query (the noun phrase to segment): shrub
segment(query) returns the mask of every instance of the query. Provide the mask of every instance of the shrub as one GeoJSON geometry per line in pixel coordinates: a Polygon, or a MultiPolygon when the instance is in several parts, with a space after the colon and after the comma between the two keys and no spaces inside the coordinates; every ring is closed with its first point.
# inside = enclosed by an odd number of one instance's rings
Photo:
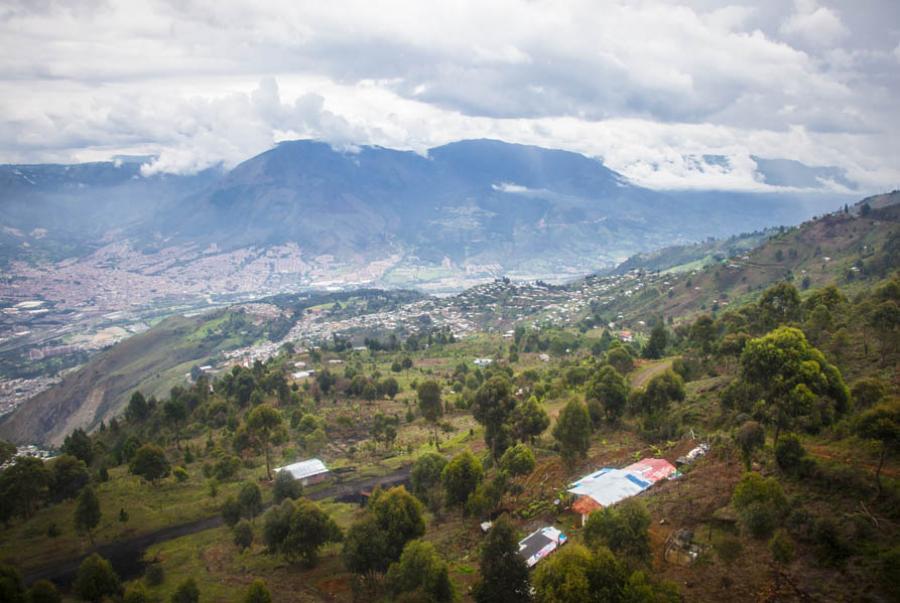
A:
{"type": "Polygon", "coordinates": [[[813,530],[813,540],[816,547],[816,556],[821,564],[833,567],[842,565],[852,552],[850,547],[839,531],[837,525],[828,517],[818,519],[813,530]]]}
{"type": "Polygon", "coordinates": [[[165,580],[165,573],[161,564],[157,563],[150,564],[145,571],[144,578],[146,583],[151,587],[161,585],[165,580]]]}
{"type": "Polygon", "coordinates": [[[173,475],[177,482],[182,483],[189,479],[189,475],[187,471],[184,467],[180,466],[173,469],[173,475]]]}
{"type": "Polygon", "coordinates": [[[248,521],[244,520],[240,520],[233,528],[233,543],[242,551],[250,547],[252,544],[254,536],[252,528],[248,521]]]}
{"type": "Polygon", "coordinates": [[[301,482],[295,479],[291,473],[283,470],[277,473],[274,482],[273,490],[274,502],[277,504],[286,499],[295,500],[301,496],[303,491],[301,482]]]}
{"type": "Polygon", "coordinates": [[[47,580],[38,580],[33,584],[29,590],[29,603],[61,603],[61,596],[56,587],[53,583],[47,580]]]}
{"type": "Polygon", "coordinates": [[[793,561],[795,553],[795,549],[793,541],[785,529],[779,529],[774,534],[769,543],[769,549],[774,560],[781,565],[788,565],[793,561]]]}
{"type": "Polygon", "coordinates": [[[180,584],[170,598],[171,603],[198,603],[199,599],[199,591],[196,582],[193,578],[188,578],[180,584]]]}
{"type": "Polygon", "coordinates": [[[744,527],[754,537],[760,538],[768,536],[779,524],[788,506],[783,490],[777,480],[773,478],[764,478],[756,472],[747,472],[735,488],[732,498],[732,503],[737,511],[744,527]]]}
{"type": "Polygon", "coordinates": [[[107,597],[114,597],[120,594],[121,585],[118,577],[113,570],[110,562],[95,553],[84,560],[79,567],[73,590],[79,597],[87,601],[98,602],[107,597]]]}
{"type": "Polygon", "coordinates": [[[809,476],[814,466],[814,461],[808,457],[804,448],[798,437],[793,434],[786,434],[780,438],[775,450],[775,456],[776,462],[780,469],[788,474],[798,476],[809,476]]]}

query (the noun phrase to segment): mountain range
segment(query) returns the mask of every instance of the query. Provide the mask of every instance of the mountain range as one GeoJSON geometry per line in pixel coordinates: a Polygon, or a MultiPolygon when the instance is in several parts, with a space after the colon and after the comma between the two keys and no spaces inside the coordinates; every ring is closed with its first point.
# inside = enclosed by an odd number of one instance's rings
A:
{"type": "MultiPolygon", "coordinates": [[[[299,285],[311,285],[325,273],[336,282],[372,282],[379,285],[425,286],[440,281],[452,287],[456,280],[504,273],[523,278],[560,279],[608,267],[630,255],[663,246],[744,232],[779,224],[792,224],[835,207],[850,197],[813,188],[806,192],[754,193],[716,191],[658,191],[639,187],[597,160],[576,153],[488,140],[466,140],[434,148],[424,154],[366,146],[343,152],[319,141],[287,141],[228,170],[210,169],[192,175],[144,174],[145,158],[119,158],[113,162],[72,165],[0,166],[0,257],[4,263],[23,259],[33,263],[86,257],[114,241],[145,256],[173,249],[192,251],[175,262],[186,265],[200,257],[243,250],[291,249],[299,285]]],[[[799,165],[760,161],[781,184],[789,184],[799,165]]],[[[805,184],[833,173],[811,169],[799,171],[805,184]]]]}

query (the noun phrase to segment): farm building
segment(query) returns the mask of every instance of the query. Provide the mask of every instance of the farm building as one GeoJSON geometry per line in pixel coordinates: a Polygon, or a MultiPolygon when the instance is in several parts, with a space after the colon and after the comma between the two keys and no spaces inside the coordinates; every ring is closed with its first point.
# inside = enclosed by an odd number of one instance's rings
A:
{"type": "Polygon", "coordinates": [[[603,468],[582,478],[570,485],[568,491],[577,496],[572,506],[573,511],[580,513],[583,525],[589,514],[595,510],[613,505],[622,500],[641,493],[658,481],[672,477],[677,473],[676,468],[664,459],[646,458],[620,469],[610,468],[603,468]]]}
{"type": "Polygon", "coordinates": [[[546,526],[533,532],[519,542],[519,555],[525,560],[526,564],[529,569],[533,568],[536,564],[567,542],[567,536],[559,530],[551,526],[546,526]]]}
{"type": "Polygon", "coordinates": [[[282,471],[287,471],[297,480],[298,480],[305,486],[318,483],[324,480],[330,475],[330,471],[322,461],[318,459],[310,459],[274,469],[276,474],[282,471]]]}

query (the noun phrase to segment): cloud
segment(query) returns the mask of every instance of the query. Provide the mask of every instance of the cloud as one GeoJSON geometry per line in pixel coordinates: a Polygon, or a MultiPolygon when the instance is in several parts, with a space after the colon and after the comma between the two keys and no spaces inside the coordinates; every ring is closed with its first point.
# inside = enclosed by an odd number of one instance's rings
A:
{"type": "Polygon", "coordinates": [[[844,25],[836,12],[826,7],[818,6],[817,0],[794,0],[795,13],[789,16],[782,24],[780,30],[783,35],[798,38],[807,43],[817,46],[831,46],[842,39],[849,35],[849,31],[844,25]]]}
{"type": "MultiPolygon", "coordinates": [[[[900,91],[895,34],[886,33],[891,19],[862,19],[851,11],[806,0],[788,6],[781,0],[739,1],[689,0],[678,5],[661,0],[555,0],[431,3],[409,0],[302,3],[286,0],[249,5],[226,0],[152,1],[136,4],[119,0],[4,4],[0,17],[0,161],[66,161],[105,158],[120,153],[157,155],[145,172],[190,171],[218,163],[231,166],[285,138],[318,137],[344,149],[369,143],[419,151],[460,138],[489,137],[573,150],[600,157],[632,179],[651,186],[758,188],[750,155],[793,158],[812,165],[839,165],[853,178],[874,187],[896,186],[900,154],[893,143],[900,131],[894,100],[900,91]],[[717,153],[731,158],[728,166],[709,166],[695,157],[717,153]]],[[[870,0],[890,16],[893,0],[870,0]]]]}

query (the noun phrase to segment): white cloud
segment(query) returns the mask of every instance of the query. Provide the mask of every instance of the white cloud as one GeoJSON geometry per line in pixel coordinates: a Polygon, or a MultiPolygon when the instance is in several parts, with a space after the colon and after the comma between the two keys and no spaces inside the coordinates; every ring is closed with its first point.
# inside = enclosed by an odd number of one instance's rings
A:
{"type": "Polygon", "coordinates": [[[847,36],[849,32],[836,12],[827,7],[819,6],[816,0],[794,0],[795,13],[789,16],[782,24],[780,30],[782,34],[791,37],[795,37],[807,43],[818,46],[831,46],[847,36]]]}
{"type": "Polygon", "coordinates": [[[287,138],[316,137],[343,148],[369,143],[419,150],[461,138],[490,137],[573,150],[599,156],[632,179],[651,186],[757,188],[749,156],[790,157],[815,165],[839,165],[873,188],[897,185],[898,153],[894,143],[900,126],[893,100],[900,91],[892,44],[870,50],[833,48],[849,31],[833,9],[808,0],[785,6],[780,0],[744,6],[713,0],[694,0],[679,6],[660,0],[519,1],[430,3],[416,1],[299,3],[287,0],[250,5],[222,0],[134,3],[114,0],[82,3],[9,4],[0,21],[0,161],[90,160],[120,153],[153,153],[159,157],[146,171],[189,171],[222,162],[230,166],[287,138]],[[731,156],[729,169],[690,159],[707,153],[731,156]]]}

